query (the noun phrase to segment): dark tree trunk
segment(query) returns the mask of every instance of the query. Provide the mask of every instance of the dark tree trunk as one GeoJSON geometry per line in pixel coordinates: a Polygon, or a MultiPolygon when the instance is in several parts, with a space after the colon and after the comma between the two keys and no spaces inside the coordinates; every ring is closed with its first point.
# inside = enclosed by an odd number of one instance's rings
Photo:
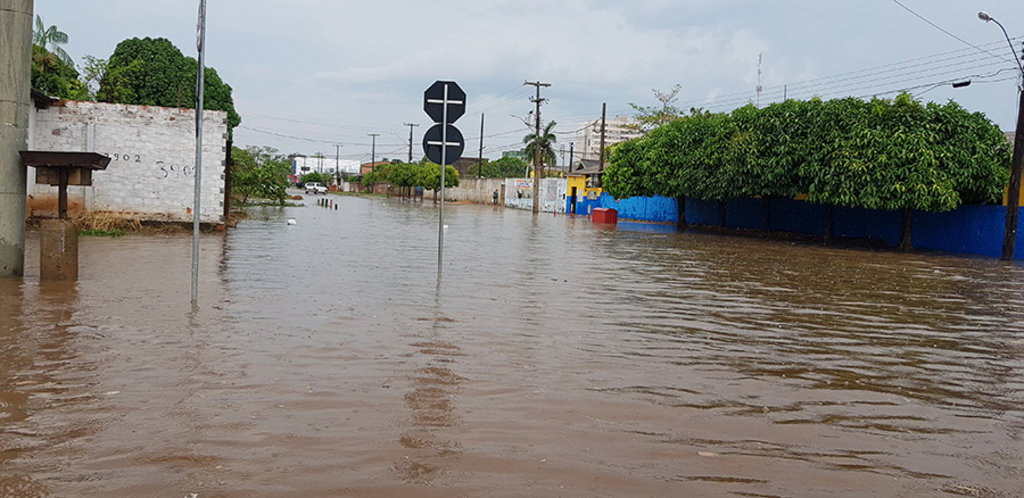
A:
{"type": "Polygon", "coordinates": [[[830,205],[826,206],[826,229],[825,234],[826,242],[830,244],[834,242],[834,207],[830,205]]]}
{"type": "Polygon", "coordinates": [[[676,197],[678,213],[677,228],[678,231],[683,231],[687,228],[686,213],[686,197],[676,197]]]}
{"type": "Polygon", "coordinates": [[[771,233],[772,229],[771,216],[771,200],[767,197],[762,197],[761,201],[763,218],[762,227],[763,231],[767,233],[771,233]]]}
{"type": "Polygon", "coordinates": [[[912,241],[912,209],[904,209],[902,213],[901,229],[901,233],[899,245],[899,249],[905,252],[913,250],[912,241]]]}
{"type": "Polygon", "coordinates": [[[719,201],[718,208],[719,206],[719,226],[723,228],[726,227],[726,211],[727,201],[719,201]]]}

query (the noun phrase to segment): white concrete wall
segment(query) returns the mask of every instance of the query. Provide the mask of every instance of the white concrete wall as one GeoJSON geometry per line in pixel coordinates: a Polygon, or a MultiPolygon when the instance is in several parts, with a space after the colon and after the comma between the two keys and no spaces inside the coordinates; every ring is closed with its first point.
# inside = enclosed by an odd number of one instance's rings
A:
{"type": "MultiPolygon", "coordinates": [[[[187,222],[192,220],[191,211],[194,203],[195,161],[195,115],[193,110],[145,106],[88,102],[63,102],[35,112],[29,149],[44,151],[83,151],[100,153],[112,158],[106,170],[94,172],[92,187],[69,187],[69,203],[81,202],[86,210],[115,212],[145,220],[187,222]]],[[[204,115],[200,222],[221,224],[223,211],[224,165],[227,131],[227,112],[205,110],[204,115]]],[[[49,206],[56,204],[57,188],[35,184],[34,168],[29,168],[29,209],[36,215],[49,215],[49,206]]]]}
{"type": "MultiPolygon", "coordinates": [[[[545,212],[565,213],[565,209],[567,185],[567,178],[543,178],[540,190],[541,200],[540,211],[545,212]]],[[[509,178],[505,180],[506,186],[505,206],[519,209],[532,210],[533,202],[532,179],[517,179],[509,178]]]]}
{"type": "Polygon", "coordinates": [[[500,192],[501,185],[505,182],[505,179],[499,178],[489,178],[479,179],[474,177],[460,179],[460,186],[446,189],[446,199],[454,199],[458,201],[467,201],[480,204],[489,204],[493,202],[493,194],[496,189],[500,192]]]}

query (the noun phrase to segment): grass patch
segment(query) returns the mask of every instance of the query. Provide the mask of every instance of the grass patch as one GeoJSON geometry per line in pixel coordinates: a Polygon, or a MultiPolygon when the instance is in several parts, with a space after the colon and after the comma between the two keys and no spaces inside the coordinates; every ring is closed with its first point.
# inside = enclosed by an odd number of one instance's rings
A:
{"type": "Polygon", "coordinates": [[[73,221],[81,234],[100,236],[121,236],[131,232],[139,232],[142,228],[142,221],[138,218],[115,213],[94,211],[87,211],[76,216],[73,221]]]}
{"type": "Polygon", "coordinates": [[[121,237],[129,233],[121,229],[107,230],[83,229],[85,230],[80,230],[79,235],[83,236],[106,237],[121,237]]]}

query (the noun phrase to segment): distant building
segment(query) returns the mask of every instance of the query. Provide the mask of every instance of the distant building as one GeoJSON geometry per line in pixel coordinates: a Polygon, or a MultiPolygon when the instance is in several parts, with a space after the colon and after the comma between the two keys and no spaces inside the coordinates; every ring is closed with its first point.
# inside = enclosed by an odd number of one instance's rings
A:
{"type": "MultiPolygon", "coordinates": [[[[600,157],[601,131],[601,119],[584,122],[576,134],[576,152],[579,159],[598,161],[600,157]]],[[[629,116],[618,116],[605,122],[605,147],[639,137],[641,133],[632,127],[636,125],[629,116]]]]}
{"type": "Polygon", "coordinates": [[[334,158],[305,156],[295,156],[292,161],[293,169],[293,174],[300,176],[309,173],[315,172],[334,175],[339,172],[349,174],[358,174],[360,170],[360,165],[359,161],[342,159],[338,160],[334,158]]]}

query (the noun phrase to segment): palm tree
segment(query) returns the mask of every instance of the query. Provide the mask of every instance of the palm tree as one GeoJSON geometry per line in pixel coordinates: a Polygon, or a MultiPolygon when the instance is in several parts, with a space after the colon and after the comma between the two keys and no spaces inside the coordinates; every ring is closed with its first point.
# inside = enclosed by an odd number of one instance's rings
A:
{"type": "Polygon", "coordinates": [[[33,32],[33,44],[56,55],[59,59],[67,64],[71,67],[75,66],[69,54],[60,46],[68,42],[68,36],[65,32],[59,31],[55,25],[45,26],[40,16],[37,14],[35,20],[35,28],[33,32]]]}
{"type": "Polygon", "coordinates": [[[551,120],[543,129],[539,138],[536,133],[531,133],[525,136],[523,141],[526,145],[525,152],[529,161],[537,168],[536,160],[539,153],[541,171],[544,165],[554,164],[556,160],[556,154],[554,148],[557,138],[552,131],[557,122],[551,120]]]}

